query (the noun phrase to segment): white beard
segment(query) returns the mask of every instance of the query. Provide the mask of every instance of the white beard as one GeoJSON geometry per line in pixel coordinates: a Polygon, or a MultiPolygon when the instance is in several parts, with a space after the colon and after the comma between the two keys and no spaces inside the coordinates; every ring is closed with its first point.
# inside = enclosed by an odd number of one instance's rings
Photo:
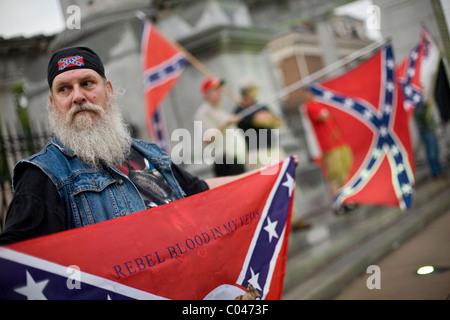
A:
{"type": "Polygon", "coordinates": [[[95,167],[100,166],[101,161],[110,166],[116,166],[124,163],[130,152],[131,143],[131,139],[129,131],[123,120],[120,110],[112,95],[109,92],[108,95],[105,109],[99,106],[90,103],[74,104],[66,115],[62,115],[54,105],[49,104],[48,109],[48,115],[50,128],[66,147],[70,148],[83,162],[95,167]],[[90,111],[76,114],[82,110],[88,110],[90,111]]]}

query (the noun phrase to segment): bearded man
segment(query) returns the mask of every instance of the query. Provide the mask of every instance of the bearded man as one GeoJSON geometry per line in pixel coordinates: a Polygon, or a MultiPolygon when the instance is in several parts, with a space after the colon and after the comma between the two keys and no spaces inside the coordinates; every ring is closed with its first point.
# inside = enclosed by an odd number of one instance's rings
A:
{"type": "Polygon", "coordinates": [[[0,236],[0,244],[6,244],[96,223],[147,209],[207,190],[238,178],[238,176],[201,180],[171,162],[170,158],[155,145],[131,138],[115,100],[111,82],[106,79],[104,67],[98,55],[87,47],[75,47],[61,50],[53,54],[49,62],[47,78],[50,90],[48,110],[49,124],[55,136],[40,152],[26,159],[19,161],[14,170],[13,185],[15,191],[13,199],[8,209],[4,232],[0,236]]]}

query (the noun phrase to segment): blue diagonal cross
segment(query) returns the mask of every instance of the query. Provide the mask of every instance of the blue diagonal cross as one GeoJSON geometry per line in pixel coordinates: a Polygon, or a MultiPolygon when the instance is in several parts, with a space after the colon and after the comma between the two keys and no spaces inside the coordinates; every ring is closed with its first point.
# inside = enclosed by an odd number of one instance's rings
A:
{"type": "Polygon", "coordinates": [[[83,57],[80,56],[78,55],[68,59],[70,58],[63,58],[58,61],[60,62],[64,62],[64,64],[57,70],[59,71],[64,70],[70,63],[74,64],[78,66],[82,66],[85,65],[81,62],[77,60],[83,57]]]}
{"type": "Polygon", "coordinates": [[[406,103],[410,103],[414,106],[423,100],[422,96],[421,89],[414,85],[412,81],[415,75],[416,70],[416,66],[419,54],[420,45],[417,45],[410,54],[405,76],[405,78],[401,78],[400,81],[404,95],[405,101],[406,103]]]}
{"type": "Polygon", "coordinates": [[[334,205],[339,207],[346,197],[354,194],[363,188],[374,175],[385,156],[387,157],[391,168],[393,186],[401,209],[407,209],[411,206],[413,182],[414,178],[412,172],[408,159],[408,155],[396,134],[392,129],[395,119],[395,113],[397,106],[395,105],[396,93],[396,89],[394,67],[395,65],[393,57],[392,48],[390,45],[383,49],[382,67],[381,69],[383,77],[382,81],[380,105],[379,109],[365,101],[348,97],[336,91],[324,87],[318,84],[311,85],[310,89],[314,93],[318,100],[323,102],[335,108],[346,111],[350,115],[360,120],[370,128],[374,133],[374,137],[371,145],[371,149],[366,156],[364,161],[358,170],[346,184],[340,188],[334,200],[334,205]]]}
{"type": "Polygon", "coordinates": [[[146,71],[144,75],[144,86],[145,90],[149,90],[163,83],[183,70],[188,61],[184,55],[175,55],[175,56],[165,61],[161,64],[151,69],[146,71]]]}

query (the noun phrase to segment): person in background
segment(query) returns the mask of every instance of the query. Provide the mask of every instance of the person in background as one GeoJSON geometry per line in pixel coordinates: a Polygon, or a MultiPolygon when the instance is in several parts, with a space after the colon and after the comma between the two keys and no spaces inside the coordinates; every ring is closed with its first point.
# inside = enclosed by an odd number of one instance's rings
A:
{"type": "Polygon", "coordinates": [[[435,132],[436,128],[436,124],[433,118],[432,111],[432,105],[429,100],[428,102],[421,101],[417,103],[414,109],[414,118],[417,125],[420,136],[425,148],[426,156],[431,176],[434,178],[442,177],[443,173],[442,168],[439,157],[439,147],[437,138],[435,132]]]}
{"type": "Polygon", "coordinates": [[[233,129],[236,129],[235,123],[239,120],[237,116],[228,114],[221,107],[223,93],[222,88],[225,81],[215,78],[209,77],[204,79],[201,86],[201,91],[204,101],[197,111],[194,120],[201,121],[203,133],[203,142],[208,145],[214,141],[218,141],[215,150],[214,172],[216,177],[226,176],[245,173],[245,142],[241,132],[233,129]],[[233,135],[226,134],[226,129],[232,130],[233,135]]]}
{"type": "Polygon", "coordinates": [[[279,145],[278,141],[272,141],[273,137],[279,138],[279,134],[273,135],[272,130],[281,128],[282,120],[278,117],[266,106],[257,103],[257,99],[260,89],[258,84],[251,79],[247,79],[241,84],[240,89],[241,99],[234,112],[240,119],[236,126],[244,131],[248,153],[247,165],[249,170],[261,167],[273,161],[276,161],[283,157],[284,155],[279,145]]]}
{"type": "MultiPolygon", "coordinates": [[[[328,183],[331,195],[334,197],[337,193],[338,189],[344,184],[348,177],[353,163],[353,156],[352,151],[342,134],[339,128],[334,121],[328,109],[315,101],[313,93],[309,90],[304,90],[306,100],[305,105],[306,113],[311,121],[322,152],[322,157],[323,171],[328,183]]],[[[355,205],[345,204],[340,208],[335,208],[335,213],[341,213],[353,209],[355,205]]]]}
{"type": "MultiPolygon", "coordinates": [[[[284,153],[280,147],[279,141],[273,141],[273,137],[279,139],[279,133],[273,135],[272,131],[280,128],[283,123],[282,119],[278,117],[266,106],[258,103],[257,99],[260,89],[258,84],[251,79],[246,79],[241,83],[240,90],[241,99],[234,113],[239,117],[238,128],[243,130],[246,140],[246,144],[248,152],[247,161],[247,170],[254,170],[279,160],[284,157],[284,153]]],[[[310,224],[297,216],[295,209],[293,209],[292,220],[291,226],[293,231],[298,231],[310,228],[310,224]]]]}

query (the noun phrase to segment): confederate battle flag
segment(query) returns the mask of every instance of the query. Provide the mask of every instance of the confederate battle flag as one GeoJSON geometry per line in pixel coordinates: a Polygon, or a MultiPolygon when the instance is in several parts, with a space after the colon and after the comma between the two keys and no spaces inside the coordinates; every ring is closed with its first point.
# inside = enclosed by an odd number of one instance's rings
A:
{"type": "Polygon", "coordinates": [[[142,55],[144,89],[146,102],[146,118],[148,131],[152,141],[165,151],[168,151],[168,140],[166,132],[165,124],[162,117],[162,113],[159,109],[160,105],[170,91],[172,87],[183,71],[185,66],[188,62],[184,54],[160,34],[150,22],[146,21],[144,24],[141,47],[142,55]]]}
{"type": "Polygon", "coordinates": [[[399,78],[404,94],[404,106],[406,110],[412,114],[415,107],[419,102],[428,100],[433,95],[440,58],[440,50],[437,44],[427,30],[423,27],[421,34],[421,42],[413,48],[397,67],[397,75],[399,78]]]}
{"type": "Polygon", "coordinates": [[[126,299],[234,299],[244,294],[249,287],[253,298],[280,299],[282,292],[290,227],[290,217],[295,187],[295,167],[293,158],[289,158],[267,169],[266,173],[258,172],[217,188],[151,209],[92,225],[5,246],[0,248],[0,299],[101,299],[105,300],[126,299]]]}
{"type": "Polygon", "coordinates": [[[414,165],[408,118],[403,107],[403,94],[397,78],[392,48],[389,42],[378,52],[374,56],[343,75],[322,83],[313,84],[310,88],[315,95],[317,102],[326,107],[337,124],[353,153],[353,163],[348,179],[335,196],[334,203],[337,208],[343,203],[376,204],[380,205],[397,206],[403,210],[408,209],[411,205],[414,183],[414,165]]]}

